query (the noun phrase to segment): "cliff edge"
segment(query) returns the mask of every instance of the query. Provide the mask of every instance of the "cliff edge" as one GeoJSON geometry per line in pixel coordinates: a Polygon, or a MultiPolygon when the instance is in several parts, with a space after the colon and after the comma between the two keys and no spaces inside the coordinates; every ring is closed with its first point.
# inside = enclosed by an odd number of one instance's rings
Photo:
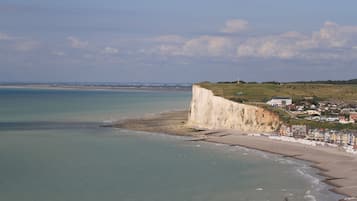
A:
{"type": "Polygon", "coordinates": [[[281,124],[278,116],[270,111],[256,106],[234,102],[214,95],[213,92],[198,85],[193,85],[192,90],[192,99],[188,121],[188,125],[192,127],[206,129],[232,129],[244,132],[273,132],[277,130],[281,124]]]}

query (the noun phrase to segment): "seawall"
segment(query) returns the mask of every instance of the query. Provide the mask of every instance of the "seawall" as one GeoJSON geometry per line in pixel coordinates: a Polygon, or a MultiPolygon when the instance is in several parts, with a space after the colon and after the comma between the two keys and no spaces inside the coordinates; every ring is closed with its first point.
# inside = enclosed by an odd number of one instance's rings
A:
{"type": "Polygon", "coordinates": [[[270,111],[256,106],[234,102],[221,97],[215,96],[212,91],[201,87],[198,85],[193,85],[192,90],[192,97],[190,111],[188,121],[188,125],[192,127],[206,129],[232,129],[244,132],[273,132],[277,130],[281,124],[278,116],[270,111]]]}

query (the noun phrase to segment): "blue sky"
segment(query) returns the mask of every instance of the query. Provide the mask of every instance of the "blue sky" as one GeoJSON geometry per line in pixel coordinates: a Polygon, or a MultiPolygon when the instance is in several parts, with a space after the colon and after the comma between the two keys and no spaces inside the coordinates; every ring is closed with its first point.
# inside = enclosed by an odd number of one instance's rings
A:
{"type": "Polygon", "coordinates": [[[301,1],[278,0],[265,1],[259,0],[242,1],[238,0],[197,0],[193,1],[183,0],[153,0],[149,1],[129,0],[65,0],[61,1],[35,0],[0,0],[0,81],[35,81],[39,82],[58,81],[165,82],[185,82],[233,80],[238,79],[262,81],[272,80],[283,81],[295,80],[346,79],[357,78],[357,11],[357,1],[353,0],[336,1],[328,0],[301,1]]]}

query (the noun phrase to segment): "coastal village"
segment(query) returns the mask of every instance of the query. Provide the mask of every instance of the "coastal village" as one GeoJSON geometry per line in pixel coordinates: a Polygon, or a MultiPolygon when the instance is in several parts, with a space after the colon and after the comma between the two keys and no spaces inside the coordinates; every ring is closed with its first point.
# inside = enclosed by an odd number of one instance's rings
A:
{"type": "MultiPolygon", "coordinates": [[[[289,97],[272,97],[272,99],[265,103],[273,107],[281,109],[288,113],[293,118],[298,119],[302,119],[319,123],[327,122],[342,126],[348,124],[357,124],[357,103],[350,103],[342,101],[319,101],[314,97],[305,97],[300,100],[293,100],[289,97]]],[[[356,152],[357,148],[357,131],[349,129],[340,129],[314,128],[307,125],[287,125],[283,124],[280,128],[278,132],[281,137],[286,137],[286,140],[290,138],[299,139],[301,142],[324,145],[343,148],[349,152],[356,152]]]]}

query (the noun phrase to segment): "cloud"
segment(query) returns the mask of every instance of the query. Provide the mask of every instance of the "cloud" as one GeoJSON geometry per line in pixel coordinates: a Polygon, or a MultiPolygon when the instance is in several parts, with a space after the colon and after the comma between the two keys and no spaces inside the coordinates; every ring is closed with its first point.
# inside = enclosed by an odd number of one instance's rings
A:
{"type": "MultiPolygon", "coordinates": [[[[104,46],[97,41],[98,47],[94,46],[88,49],[89,43],[78,38],[71,36],[67,38],[69,43],[72,48],[87,48],[85,53],[90,53],[98,58],[109,59],[104,55],[114,55],[119,53],[135,60],[146,59],[162,59],[167,60],[171,57],[193,59],[209,59],[231,62],[247,60],[251,58],[258,59],[298,60],[310,62],[323,61],[348,61],[357,60],[357,26],[341,25],[327,20],[321,27],[309,33],[305,33],[294,31],[289,31],[276,34],[271,34],[267,35],[259,34],[249,35],[249,33],[243,35],[229,34],[224,34],[217,32],[210,35],[208,34],[189,37],[175,34],[163,35],[152,37],[121,39],[113,43],[109,46],[104,46]]],[[[225,27],[221,31],[227,33],[235,33],[247,29],[248,23],[247,21],[236,19],[226,21],[225,27]]]]}
{"type": "MultiPolygon", "coordinates": [[[[340,25],[336,23],[327,21],[321,27],[318,31],[314,31],[309,34],[290,31],[278,34],[240,37],[228,34],[219,36],[215,35],[203,35],[191,38],[187,38],[177,35],[167,35],[159,36],[154,38],[154,44],[150,43],[147,48],[141,46],[140,53],[164,56],[209,57],[219,58],[232,61],[241,60],[246,58],[277,59],[281,59],[285,60],[292,59],[296,59],[309,61],[336,60],[343,60],[345,61],[357,59],[357,26],[352,26],[340,25]]],[[[245,30],[248,23],[242,20],[228,20],[226,26],[222,31],[229,33],[245,30]]]]}
{"type": "Polygon", "coordinates": [[[115,48],[107,46],[108,47],[105,47],[102,51],[103,54],[118,54],[119,52],[119,50],[115,48]]]}
{"type": "Polygon", "coordinates": [[[3,40],[11,40],[15,38],[13,37],[12,37],[5,33],[0,32],[0,41],[3,40]]]}
{"type": "Polygon", "coordinates": [[[230,39],[224,37],[212,36],[201,36],[197,38],[195,38],[185,42],[181,49],[182,49],[182,54],[185,55],[193,56],[197,55],[202,56],[222,56],[226,53],[230,46],[230,39]]]}
{"type": "Polygon", "coordinates": [[[281,35],[273,36],[268,36],[255,38],[251,38],[247,40],[237,47],[237,57],[255,57],[270,58],[275,57],[285,59],[291,58],[295,57],[298,53],[299,49],[297,43],[302,37],[290,35],[287,37],[285,33],[281,35]]]}
{"type": "Polygon", "coordinates": [[[325,45],[325,46],[333,48],[336,47],[342,47],[349,46],[350,43],[354,40],[357,35],[357,26],[342,26],[337,24],[333,22],[328,21],[324,23],[324,25],[320,30],[320,31],[313,34],[312,39],[314,42],[325,45]]]}
{"type": "Polygon", "coordinates": [[[69,41],[71,47],[73,48],[82,49],[88,47],[89,44],[88,41],[82,41],[79,39],[75,37],[71,36],[70,36],[68,37],[67,38],[68,42],[69,41]]]}
{"type": "Polygon", "coordinates": [[[164,43],[152,49],[151,49],[150,53],[159,53],[160,55],[177,56],[188,56],[192,57],[199,56],[212,56],[214,57],[223,56],[228,53],[229,48],[230,50],[231,44],[230,39],[224,37],[216,36],[211,36],[206,35],[200,36],[195,38],[183,40],[179,43],[174,44],[170,43],[164,43]]]}
{"type": "Polygon", "coordinates": [[[8,51],[14,51],[25,52],[33,50],[39,48],[41,44],[40,42],[32,39],[29,39],[25,37],[15,37],[10,35],[6,33],[0,32],[0,41],[4,41],[8,42],[3,46],[6,47],[8,51]]]}
{"type": "Polygon", "coordinates": [[[237,56],[241,58],[247,57],[266,58],[293,59],[291,58],[300,59],[318,60],[341,59],[346,60],[357,59],[356,55],[352,52],[357,43],[357,26],[343,26],[332,22],[326,21],[318,32],[313,32],[310,36],[296,32],[289,32],[277,35],[250,38],[238,46],[237,51],[237,56]]]}
{"type": "Polygon", "coordinates": [[[153,40],[154,42],[167,43],[181,43],[185,41],[185,38],[181,36],[177,35],[160,35],[162,36],[154,37],[153,40]]]}
{"type": "Polygon", "coordinates": [[[20,40],[22,41],[17,41],[14,46],[14,49],[18,51],[25,52],[30,51],[36,49],[40,47],[40,43],[38,41],[30,40],[20,40]]]}
{"type": "Polygon", "coordinates": [[[248,29],[248,22],[244,20],[238,19],[230,19],[232,20],[227,20],[225,24],[225,27],[221,29],[221,32],[226,33],[236,33],[244,31],[248,29]]]}

